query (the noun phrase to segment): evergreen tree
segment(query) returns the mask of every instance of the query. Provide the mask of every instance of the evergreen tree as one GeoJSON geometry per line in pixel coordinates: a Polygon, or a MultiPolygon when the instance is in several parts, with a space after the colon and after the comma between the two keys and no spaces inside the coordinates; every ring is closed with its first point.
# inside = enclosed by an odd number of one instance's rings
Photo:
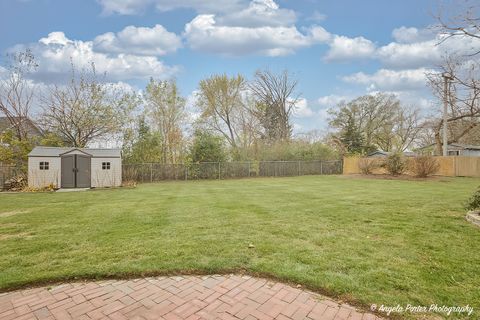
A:
{"type": "Polygon", "coordinates": [[[191,147],[190,152],[191,161],[195,163],[206,162],[222,162],[226,160],[226,154],[223,139],[210,133],[206,131],[197,130],[195,131],[193,143],[191,147]]]}
{"type": "Polygon", "coordinates": [[[349,117],[347,121],[346,125],[340,135],[340,140],[347,152],[352,154],[359,153],[363,153],[365,150],[364,139],[358,127],[355,123],[353,117],[349,117]]]}

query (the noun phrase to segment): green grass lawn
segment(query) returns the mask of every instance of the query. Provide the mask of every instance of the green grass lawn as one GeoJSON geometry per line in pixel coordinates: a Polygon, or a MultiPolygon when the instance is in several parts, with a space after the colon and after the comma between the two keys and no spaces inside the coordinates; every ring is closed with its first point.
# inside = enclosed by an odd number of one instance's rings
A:
{"type": "Polygon", "coordinates": [[[478,179],[461,178],[430,181],[405,181],[350,178],[338,176],[307,176],[291,178],[229,180],[223,181],[172,182],[141,185],[134,189],[117,189],[70,193],[26,194],[0,194],[0,291],[33,284],[79,278],[121,277],[145,274],[200,273],[217,273],[240,270],[295,282],[329,295],[366,306],[371,303],[391,305],[421,304],[471,305],[480,313],[480,229],[465,221],[463,203],[480,183],[478,179]]]}

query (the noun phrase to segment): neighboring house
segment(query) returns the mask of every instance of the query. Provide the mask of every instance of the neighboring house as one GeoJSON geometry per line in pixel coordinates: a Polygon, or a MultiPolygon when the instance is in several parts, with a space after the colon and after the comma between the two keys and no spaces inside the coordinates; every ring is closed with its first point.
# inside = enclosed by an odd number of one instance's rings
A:
{"type": "MultiPolygon", "coordinates": [[[[32,137],[40,137],[42,136],[42,132],[38,126],[30,119],[25,117],[17,117],[16,119],[15,117],[15,122],[19,123],[25,127],[29,136],[32,137]]],[[[14,130],[14,125],[12,125],[11,121],[6,117],[0,117],[0,135],[10,130],[14,130]]]]}
{"type": "MultiPolygon", "coordinates": [[[[368,154],[367,157],[372,158],[383,158],[387,157],[392,154],[394,153],[392,152],[388,152],[380,150],[378,150],[368,154]]],[[[406,157],[414,157],[416,154],[412,152],[403,152],[402,155],[406,157]]]]}
{"type": "Polygon", "coordinates": [[[121,149],[109,149],[75,148],[69,147],[65,148],[51,147],[36,147],[28,154],[28,182],[30,187],[44,187],[50,185],[60,188],[79,188],[112,187],[120,186],[122,182],[122,168],[121,149]]]}
{"type": "MultiPolygon", "coordinates": [[[[449,156],[467,156],[480,157],[480,146],[471,145],[456,143],[452,143],[447,146],[447,152],[449,156]]],[[[432,144],[418,149],[418,151],[422,153],[427,154],[435,155],[436,144],[432,144]]]]}

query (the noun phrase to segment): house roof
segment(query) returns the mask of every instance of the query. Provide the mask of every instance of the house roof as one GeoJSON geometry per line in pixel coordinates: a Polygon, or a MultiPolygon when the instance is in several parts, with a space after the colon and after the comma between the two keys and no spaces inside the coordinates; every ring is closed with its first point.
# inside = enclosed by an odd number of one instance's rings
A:
{"type": "Polygon", "coordinates": [[[480,146],[479,146],[464,144],[453,143],[448,146],[454,146],[460,148],[462,148],[466,150],[480,150],[480,146]]]}
{"type": "Polygon", "coordinates": [[[389,155],[389,153],[381,150],[377,150],[373,152],[372,152],[366,155],[369,157],[374,155],[378,155],[387,156],[389,155]]]}
{"type": "MultiPolygon", "coordinates": [[[[480,146],[464,144],[456,143],[451,143],[450,145],[449,143],[447,150],[452,147],[457,149],[472,150],[480,150],[480,146]]],[[[419,150],[426,149],[435,146],[435,144],[430,144],[419,148],[419,150]]]]}
{"type": "MultiPolygon", "coordinates": [[[[372,152],[367,155],[367,157],[370,157],[376,155],[388,156],[392,154],[392,152],[388,152],[381,150],[377,150],[373,152],[372,152]]],[[[405,151],[405,152],[400,153],[404,156],[408,157],[412,157],[416,155],[414,152],[405,151]]]]}
{"type": "Polygon", "coordinates": [[[121,149],[116,148],[112,149],[83,148],[69,147],[49,147],[37,146],[27,155],[30,157],[58,157],[63,154],[68,153],[72,151],[77,150],[92,156],[93,157],[104,157],[108,158],[117,157],[121,157],[121,149]]]}
{"type": "MultiPolygon", "coordinates": [[[[26,117],[15,117],[16,121],[20,120],[19,122],[27,126],[27,129],[30,135],[40,135],[41,131],[34,122],[30,119],[26,117]]],[[[0,133],[3,133],[8,130],[13,128],[13,127],[8,117],[2,116],[4,117],[0,117],[0,133]]]]}

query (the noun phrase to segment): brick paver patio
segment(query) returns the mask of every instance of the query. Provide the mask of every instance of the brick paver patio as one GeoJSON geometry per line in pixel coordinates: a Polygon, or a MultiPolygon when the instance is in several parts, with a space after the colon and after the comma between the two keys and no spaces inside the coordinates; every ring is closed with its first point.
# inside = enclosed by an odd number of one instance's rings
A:
{"type": "Polygon", "coordinates": [[[80,319],[167,319],[286,319],[380,319],[372,314],[361,312],[346,304],[340,304],[325,297],[280,283],[254,277],[235,275],[214,275],[212,276],[194,276],[160,277],[131,280],[112,280],[58,285],[53,287],[30,289],[0,294],[0,319],[80,319]]]}

